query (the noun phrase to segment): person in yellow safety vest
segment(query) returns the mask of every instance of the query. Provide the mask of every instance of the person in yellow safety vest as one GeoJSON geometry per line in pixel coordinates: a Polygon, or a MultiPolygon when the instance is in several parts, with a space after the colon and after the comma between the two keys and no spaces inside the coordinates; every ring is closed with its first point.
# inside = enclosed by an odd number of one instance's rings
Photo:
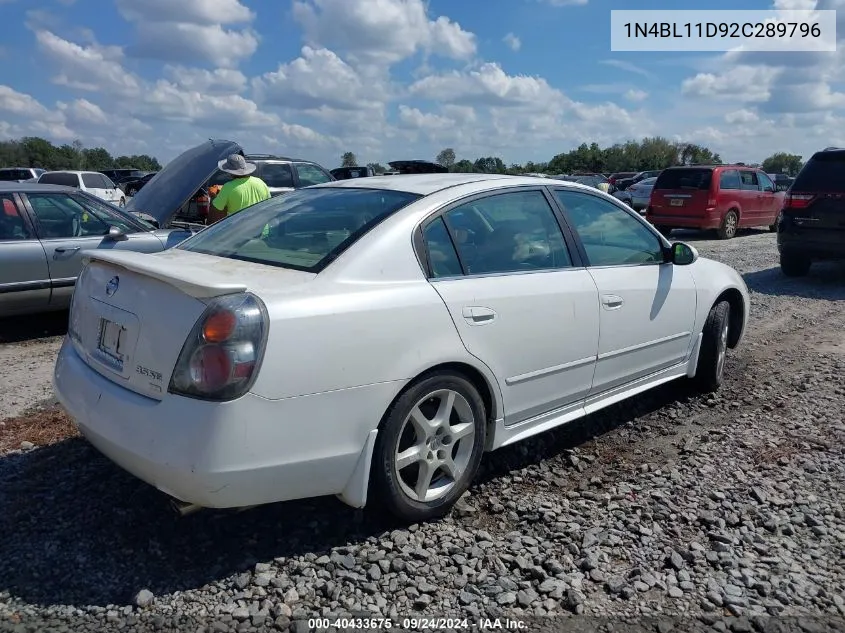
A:
{"type": "Polygon", "coordinates": [[[232,180],[224,184],[212,201],[212,207],[216,212],[213,218],[209,217],[212,223],[271,197],[269,189],[264,181],[257,177],[249,175],[257,169],[255,164],[247,162],[241,154],[232,154],[218,163],[218,169],[233,176],[232,180]]]}

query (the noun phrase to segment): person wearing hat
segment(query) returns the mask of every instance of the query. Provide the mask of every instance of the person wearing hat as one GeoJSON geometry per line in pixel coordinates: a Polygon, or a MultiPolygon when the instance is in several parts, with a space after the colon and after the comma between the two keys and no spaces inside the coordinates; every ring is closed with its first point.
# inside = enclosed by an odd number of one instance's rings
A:
{"type": "Polygon", "coordinates": [[[241,154],[231,154],[225,159],[219,162],[217,166],[220,170],[233,176],[232,180],[224,184],[212,201],[213,210],[217,212],[209,215],[210,224],[215,222],[271,197],[266,183],[259,178],[251,175],[256,169],[256,164],[247,162],[241,154]]]}

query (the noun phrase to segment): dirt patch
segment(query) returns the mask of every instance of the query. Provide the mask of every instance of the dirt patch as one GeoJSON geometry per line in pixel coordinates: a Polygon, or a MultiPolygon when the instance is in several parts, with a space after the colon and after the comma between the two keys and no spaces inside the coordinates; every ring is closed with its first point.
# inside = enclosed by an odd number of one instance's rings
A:
{"type": "Polygon", "coordinates": [[[27,414],[7,419],[0,422],[0,455],[22,448],[28,442],[35,446],[43,446],[55,443],[71,437],[79,436],[79,432],[71,419],[59,405],[53,405],[43,409],[31,411],[27,414]]]}

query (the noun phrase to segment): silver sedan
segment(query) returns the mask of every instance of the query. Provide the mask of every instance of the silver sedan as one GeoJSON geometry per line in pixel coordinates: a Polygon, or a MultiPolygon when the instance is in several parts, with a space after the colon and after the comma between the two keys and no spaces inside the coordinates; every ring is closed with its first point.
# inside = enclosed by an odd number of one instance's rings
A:
{"type": "Polygon", "coordinates": [[[0,313],[0,317],[64,309],[68,307],[75,282],[83,264],[83,253],[91,249],[128,250],[149,253],[158,252],[177,244],[193,233],[188,229],[159,229],[97,198],[71,187],[24,183],[0,183],[0,313]]]}

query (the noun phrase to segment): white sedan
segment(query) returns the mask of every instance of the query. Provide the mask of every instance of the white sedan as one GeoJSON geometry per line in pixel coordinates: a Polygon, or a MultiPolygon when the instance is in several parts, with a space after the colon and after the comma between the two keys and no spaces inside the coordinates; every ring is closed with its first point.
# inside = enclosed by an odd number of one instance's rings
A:
{"type": "Polygon", "coordinates": [[[694,379],[703,390],[717,390],[723,378],[726,350],[737,346],[747,325],[750,298],[740,274],[725,265],[699,257],[693,246],[669,242],[644,220],[613,197],[581,185],[538,178],[474,174],[435,174],[367,178],[327,183],[268,200],[200,232],[176,248],[156,255],[94,250],[75,290],[68,334],[56,363],[53,386],[87,440],[118,465],[190,507],[240,507],[311,496],[333,495],[358,508],[378,501],[407,522],[444,515],[471,483],[484,453],[514,443],[674,379],[694,379]]]}

